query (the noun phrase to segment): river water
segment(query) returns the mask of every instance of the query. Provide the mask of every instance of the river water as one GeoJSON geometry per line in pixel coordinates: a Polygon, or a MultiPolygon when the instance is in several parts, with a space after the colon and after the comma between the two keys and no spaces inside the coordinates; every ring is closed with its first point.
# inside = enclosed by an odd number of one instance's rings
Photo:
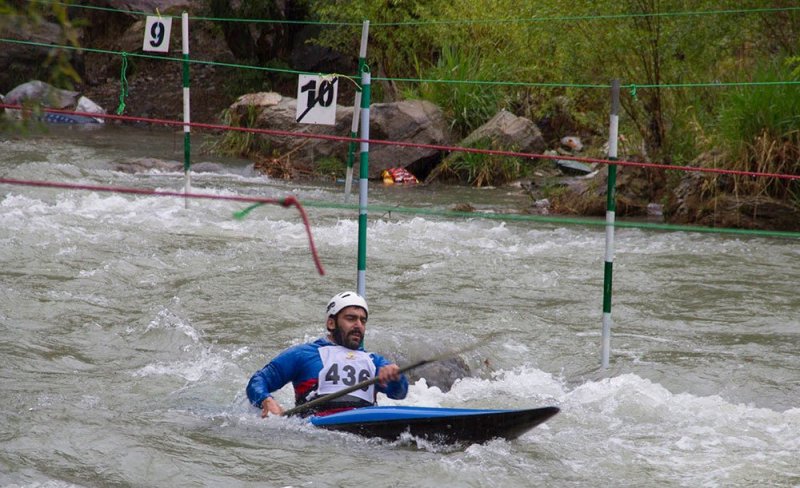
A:
{"type": "MultiPolygon", "coordinates": [[[[403,440],[392,443],[313,429],[297,419],[260,419],[243,394],[249,376],[280,350],[323,334],[323,307],[331,295],[356,286],[357,210],[327,205],[342,202],[342,185],[281,182],[253,174],[248,163],[202,154],[196,142],[194,162],[224,162],[224,171],[193,174],[193,191],[214,195],[297,196],[306,206],[326,276],[317,275],[299,214],[291,209],[264,205],[239,221],[231,215],[247,205],[228,201],[183,199],[0,184],[0,397],[0,485],[17,487],[190,486],[347,487],[800,486],[800,296],[800,244],[791,239],[620,229],[616,234],[611,366],[600,370],[604,229],[600,227],[378,211],[369,214],[366,288],[371,310],[366,347],[405,363],[480,342],[483,346],[461,355],[471,372],[447,391],[416,380],[406,401],[379,400],[383,404],[514,409],[557,404],[562,413],[516,440],[450,447],[403,440]]],[[[2,178],[181,191],[182,171],[119,171],[136,158],[183,159],[180,132],[108,126],[95,130],[53,129],[47,134],[3,135],[0,145],[0,174],[2,178]]],[[[464,201],[478,207],[523,205],[525,197],[513,189],[389,188],[371,184],[370,203],[442,211],[464,201]]],[[[293,402],[289,386],[276,395],[285,406],[293,402]]]]}

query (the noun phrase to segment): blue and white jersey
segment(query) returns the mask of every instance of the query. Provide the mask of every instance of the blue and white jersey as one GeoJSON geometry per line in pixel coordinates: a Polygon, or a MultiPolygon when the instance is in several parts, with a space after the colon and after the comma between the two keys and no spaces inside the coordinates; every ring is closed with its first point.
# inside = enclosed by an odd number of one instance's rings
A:
{"type": "MultiPolygon", "coordinates": [[[[317,397],[331,394],[360,382],[374,378],[382,367],[392,363],[376,353],[368,353],[362,349],[352,350],[333,343],[325,339],[319,339],[311,343],[294,346],[285,350],[252,376],[246,390],[249,401],[255,406],[261,408],[262,401],[291,381],[294,387],[296,405],[300,405],[317,397]]],[[[337,408],[346,403],[350,406],[364,406],[374,404],[376,392],[385,393],[390,399],[404,399],[408,390],[408,380],[404,374],[399,381],[389,382],[384,388],[378,384],[371,385],[366,389],[358,390],[332,402],[328,407],[337,408]]]]}

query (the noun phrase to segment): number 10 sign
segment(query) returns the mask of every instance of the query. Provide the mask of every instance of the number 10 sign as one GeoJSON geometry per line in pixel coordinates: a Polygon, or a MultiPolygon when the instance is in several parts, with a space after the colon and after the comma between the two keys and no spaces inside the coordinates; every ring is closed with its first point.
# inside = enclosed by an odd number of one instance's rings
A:
{"type": "Polygon", "coordinates": [[[315,75],[299,75],[297,98],[296,122],[326,125],[335,125],[336,119],[336,105],[338,89],[338,78],[315,75]]]}

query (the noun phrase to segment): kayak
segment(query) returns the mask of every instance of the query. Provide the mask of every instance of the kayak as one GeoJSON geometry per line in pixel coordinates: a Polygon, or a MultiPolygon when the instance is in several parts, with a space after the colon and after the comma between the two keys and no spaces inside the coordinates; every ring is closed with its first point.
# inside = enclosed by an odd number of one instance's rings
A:
{"type": "Polygon", "coordinates": [[[559,408],[553,406],[530,409],[501,410],[446,408],[403,406],[375,406],[354,409],[323,416],[313,416],[309,418],[311,425],[327,429],[342,431],[369,437],[377,437],[389,440],[396,440],[406,433],[414,437],[440,443],[458,443],[462,442],[481,443],[494,438],[514,439],[550,418],[559,412],[559,408]]]}

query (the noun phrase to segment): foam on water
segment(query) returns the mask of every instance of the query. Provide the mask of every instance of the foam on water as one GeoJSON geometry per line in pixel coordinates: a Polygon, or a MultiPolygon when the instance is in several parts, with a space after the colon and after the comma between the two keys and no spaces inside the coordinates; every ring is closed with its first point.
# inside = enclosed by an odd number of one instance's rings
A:
{"type": "MultiPolygon", "coordinates": [[[[97,485],[234,485],[252,482],[240,467],[251,466],[279,485],[341,486],[389,477],[399,486],[783,486],[800,486],[800,421],[797,342],[799,300],[796,291],[799,249],[794,241],[621,229],[617,230],[611,369],[598,372],[604,237],[603,228],[370,213],[367,283],[371,311],[367,342],[369,351],[398,353],[400,365],[479,342],[481,349],[460,355],[469,371],[446,392],[424,377],[413,384],[405,401],[379,399],[381,404],[479,408],[523,408],[557,404],[562,413],[513,442],[495,441],[450,451],[434,445],[410,447],[410,441],[389,443],[318,430],[297,419],[260,419],[243,394],[249,376],[284,347],[314,339],[323,332],[322,304],[337,290],[354,287],[358,211],[306,207],[327,276],[318,277],[311,262],[304,226],[295,210],[263,205],[238,221],[231,215],[248,204],[226,201],[181,199],[40,188],[5,187],[0,198],[0,239],[4,274],[0,287],[0,328],[7,339],[0,347],[10,366],[3,368],[2,463],[15,471],[0,474],[0,485],[68,487],[64,479],[97,485]],[[346,473],[347,478],[324,478],[316,473],[346,473]]],[[[183,173],[127,174],[112,169],[119,156],[109,151],[3,141],[4,176],[181,191],[183,173]]],[[[292,194],[309,201],[341,202],[341,188],[289,185],[242,172],[193,174],[194,192],[212,195],[247,194],[278,198],[292,194]]],[[[401,192],[372,192],[372,203],[394,205],[401,192]]],[[[275,394],[284,407],[294,403],[290,385],[275,394]]],[[[435,208],[445,208],[463,198],[437,199],[435,208]]]]}

